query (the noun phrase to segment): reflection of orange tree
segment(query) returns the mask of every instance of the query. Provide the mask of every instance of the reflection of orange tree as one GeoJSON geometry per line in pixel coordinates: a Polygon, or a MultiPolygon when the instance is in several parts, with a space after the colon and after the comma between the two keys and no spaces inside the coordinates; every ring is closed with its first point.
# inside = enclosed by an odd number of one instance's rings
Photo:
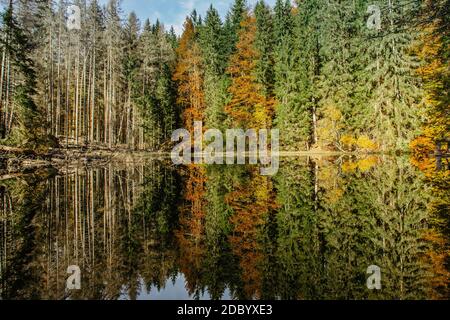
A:
{"type": "Polygon", "coordinates": [[[184,195],[185,203],[180,209],[180,216],[179,220],[180,226],[176,233],[177,238],[180,248],[180,267],[186,278],[187,284],[187,288],[190,294],[196,293],[203,273],[203,259],[205,254],[204,233],[204,224],[206,208],[205,189],[206,177],[204,167],[194,165],[188,166],[188,177],[185,186],[184,195]]]}
{"type": "Polygon", "coordinates": [[[448,299],[449,295],[448,289],[450,282],[450,273],[448,269],[449,252],[448,237],[444,237],[440,232],[435,229],[428,229],[424,237],[432,246],[426,254],[425,261],[431,265],[432,269],[432,277],[430,281],[430,299],[448,299]],[[446,248],[448,249],[441,249],[446,248]]]}
{"type": "Polygon", "coordinates": [[[252,171],[249,180],[244,183],[240,183],[235,187],[233,192],[229,193],[225,198],[226,203],[233,207],[234,213],[230,219],[231,224],[234,228],[233,232],[229,239],[232,247],[233,254],[239,257],[245,298],[260,298],[262,294],[261,289],[261,265],[263,261],[263,249],[261,243],[261,234],[263,226],[265,225],[269,214],[276,208],[275,196],[272,190],[272,184],[270,178],[265,177],[258,175],[256,171],[252,171]]]}
{"type": "Polygon", "coordinates": [[[432,192],[432,199],[428,206],[429,215],[432,228],[427,229],[424,235],[424,239],[431,245],[426,253],[424,260],[431,265],[432,271],[432,277],[430,281],[430,297],[434,299],[446,299],[449,295],[450,274],[449,267],[449,246],[450,242],[449,237],[449,219],[448,212],[450,212],[450,171],[437,171],[435,164],[436,160],[425,156],[421,156],[416,152],[411,158],[411,162],[425,174],[427,182],[431,184],[432,192]]]}

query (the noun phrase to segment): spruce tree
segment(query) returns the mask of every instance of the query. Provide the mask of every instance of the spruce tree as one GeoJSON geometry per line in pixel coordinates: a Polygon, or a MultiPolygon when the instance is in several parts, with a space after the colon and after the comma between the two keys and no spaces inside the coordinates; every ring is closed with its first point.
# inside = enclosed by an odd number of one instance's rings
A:
{"type": "Polygon", "coordinates": [[[224,27],[226,35],[226,43],[225,43],[227,50],[226,50],[228,57],[235,52],[235,46],[238,41],[239,37],[238,35],[241,28],[241,24],[248,10],[246,0],[235,0],[235,1],[231,9],[228,13],[226,17],[225,25],[224,27]]]}
{"type": "Polygon", "coordinates": [[[256,24],[257,26],[255,44],[256,49],[259,53],[259,57],[256,68],[256,73],[257,81],[262,85],[262,94],[267,97],[272,97],[274,86],[274,54],[273,49],[276,42],[273,31],[273,19],[270,7],[265,4],[263,0],[261,0],[256,3],[255,10],[256,24]]]}
{"type": "Polygon", "coordinates": [[[349,141],[358,139],[362,134],[356,120],[357,114],[362,108],[361,102],[356,99],[355,85],[358,72],[361,68],[360,61],[360,53],[358,49],[361,45],[361,29],[365,24],[364,13],[368,7],[359,5],[364,0],[345,3],[338,1],[329,1],[319,15],[323,22],[320,27],[320,51],[321,69],[317,89],[319,102],[317,107],[318,127],[317,131],[318,145],[323,149],[329,148],[344,150],[349,141]]]}
{"type": "MultiPolygon", "coordinates": [[[[28,37],[14,15],[12,1],[11,1],[2,14],[2,27],[1,31],[4,36],[0,39],[5,55],[10,59],[12,72],[15,76],[15,82],[10,84],[12,86],[13,104],[17,109],[17,126],[14,127],[12,135],[9,139],[11,143],[33,149],[46,144],[44,140],[44,121],[34,100],[36,93],[36,75],[35,64],[31,57],[34,49],[34,44],[28,37]]],[[[6,128],[3,123],[0,134],[5,138],[6,132],[6,128]]]]}
{"type": "Polygon", "coordinates": [[[362,90],[368,98],[365,113],[361,120],[361,126],[367,134],[375,140],[382,150],[405,150],[409,142],[417,133],[419,125],[418,108],[422,96],[420,80],[415,72],[419,65],[418,57],[412,50],[412,43],[417,40],[418,32],[408,28],[401,22],[411,20],[417,13],[417,7],[414,2],[406,3],[399,0],[390,0],[386,3],[379,1],[374,2],[382,9],[383,18],[381,31],[366,29],[365,35],[366,43],[363,53],[365,68],[364,72],[360,74],[359,81],[362,90]]]}
{"type": "Polygon", "coordinates": [[[207,12],[203,27],[200,30],[200,35],[199,39],[204,63],[205,73],[204,80],[205,102],[205,126],[210,128],[223,129],[225,128],[227,116],[224,111],[224,107],[227,101],[227,95],[228,80],[225,71],[227,65],[226,36],[219,14],[215,8],[211,5],[207,12]]]}
{"type": "Polygon", "coordinates": [[[278,1],[275,10],[274,37],[277,42],[275,52],[275,91],[277,100],[275,124],[280,131],[280,144],[282,149],[287,151],[300,150],[308,150],[312,144],[311,137],[313,130],[313,113],[315,102],[314,97],[315,91],[314,84],[318,67],[318,50],[317,45],[318,37],[316,14],[318,7],[311,1],[305,1],[298,4],[298,11],[293,17],[289,2],[278,1]]]}
{"type": "Polygon", "coordinates": [[[125,141],[130,149],[136,147],[134,139],[136,120],[138,111],[135,105],[140,93],[139,88],[138,79],[141,60],[138,49],[139,45],[139,41],[140,23],[135,13],[131,12],[125,25],[124,30],[124,46],[123,69],[127,94],[126,100],[126,121],[125,129],[126,134],[125,141]]]}

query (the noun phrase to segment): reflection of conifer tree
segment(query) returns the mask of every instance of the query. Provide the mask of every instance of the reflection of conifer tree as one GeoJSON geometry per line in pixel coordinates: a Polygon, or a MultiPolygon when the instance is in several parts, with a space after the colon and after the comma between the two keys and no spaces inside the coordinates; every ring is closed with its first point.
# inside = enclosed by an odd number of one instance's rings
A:
{"type": "Polygon", "coordinates": [[[6,198],[10,210],[3,212],[5,218],[1,222],[2,231],[0,233],[0,239],[8,241],[6,248],[2,248],[2,255],[0,259],[2,269],[0,274],[1,278],[1,298],[6,300],[13,299],[36,299],[40,298],[40,291],[45,275],[40,271],[39,257],[41,256],[40,245],[44,239],[40,239],[38,232],[39,227],[35,222],[39,217],[45,207],[48,187],[44,180],[48,177],[37,174],[22,181],[10,181],[0,187],[1,189],[2,200],[4,203],[6,198]]]}
{"type": "Polygon", "coordinates": [[[430,192],[431,198],[428,206],[429,216],[428,222],[431,227],[425,231],[425,238],[429,244],[429,246],[424,259],[431,267],[430,273],[431,277],[428,290],[431,298],[436,299],[448,299],[450,292],[449,288],[450,278],[449,245],[450,241],[449,218],[448,212],[450,212],[450,173],[448,170],[440,171],[436,171],[434,165],[435,159],[424,159],[416,165],[426,174],[424,179],[430,187],[430,192]],[[433,165],[427,163],[431,161],[433,165]]]}
{"type": "MultiPolygon", "coordinates": [[[[384,287],[383,294],[384,298],[395,299],[426,299],[425,283],[427,280],[426,267],[420,259],[426,249],[426,244],[423,238],[423,233],[426,227],[427,214],[426,209],[429,193],[415,170],[411,168],[406,159],[396,159],[393,165],[389,166],[389,160],[375,169],[373,176],[377,183],[376,188],[372,185],[366,187],[367,191],[371,190],[378,193],[373,203],[375,208],[371,210],[375,215],[377,222],[374,237],[374,243],[378,250],[376,259],[382,261],[381,266],[384,271],[384,287]],[[416,196],[420,193],[421,197],[416,196]]],[[[359,190],[360,195],[367,192],[359,190]]]]}
{"type": "MultiPolygon", "coordinates": [[[[342,188],[342,194],[333,201],[323,201],[323,207],[320,211],[322,229],[324,230],[325,252],[328,280],[327,298],[341,298],[358,299],[363,298],[408,299],[426,298],[424,284],[427,280],[426,268],[421,260],[425,247],[423,239],[426,217],[425,205],[427,201],[426,197],[417,198],[417,192],[428,193],[415,172],[401,160],[393,161],[386,159],[383,164],[369,169],[359,162],[353,172],[349,171],[341,176],[335,172],[335,178],[322,181],[335,181],[336,187],[342,188]],[[383,291],[370,293],[365,287],[365,272],[368,266],[373,264],[381,266],[383,291]]],[[[325,200],[330,191],[323,191],[320,199],[325,200]]],[[[322,184],[323,190],[330,190],[330,185],[322,184]]]]}
{"type": "MultiPolygon", "coordinates": [[[[348,299],[361,298],[358,294],[367,290],[365,283],[365,272],[368,266],[378,263],[366,258],[371,255],[370,235],[363,232],[373,224],[367,220],[370,215],[370,204],[367,200],[355,201],[353,193],[356,188],[347,181],[341,174],[338,167],[329,163],[319,162],[318,183],[319,190],[318,195],[320,206],[318,210],[319,222],[323,240],[324,277],[326,278],[325,284],[320,293],[322,298],[331,299],[348,299]]],[[[359,177],[356,181],[363,178],[359,177]]]]}
{"type": "Polygon", "coordinates": [[[48,178],[37,174],[0,182],[0,294],[1,298],[72,299],[99,299],[136,298],[144,291],[161,290],[182,271],[187,278],[187,290],[194,299],[207,293],[214,299],[222,299],[227,288],[233,298],[334,299],[416,299],[448,297],[448,172],[436,172],[428,165],[418,166],[424,170],[425,178],[403,158],[396,159],[369,157],[361,159],[344,157],[339,159],[283,161],[279,174],[274,179],[260,176],[256,169],[243,166],[227,166],[189,167],[186,174],[183,203],[179,203],[180,183],[177,172],[159,162],[108,165],[103,168],[70,168],[68,174],[48,178]],[[82,272],[82,291],[66,291],[67,265],[79,265],[82,272]],[[373,264],[380,266],[382,273],[382,291],[369,291],[366,286],[366,269],[373,264]]]}
{"type": "Polygon", "coordinates": [[[177,210],[179,194],[178,187],[179,180],[175,171],[165,167],[160,163],[152,162],[145,166],[146,171],[143,181],[144,190],[134,210],[136,217],[135,223],[139,226],[142,233],[142,244],[140,248],[142,256],[142,266],[141,273],[148,293],[153,284],[158,289],[163,288],[168,278],[176,275],[176,271],[175,262],[177,255],[174,249],[174,233],[177,223],[178,212],[177,210]]]}
{"type": "Polygon", "coordinates": [[[320,256],[320,243],[317,216],[314,211],[313,196],[314,190],[312,173],[309,169],[308,164],[304,162],[300,163],[287,161],[281,167],[279,174],[276,178],[278,195],[278,201],[281,206],[276,218],[278,230],[277,255],[279,265],[278,284],[278,291],[281,298],[286,299],[306,298],[310,299],[315,297],[320,287],[321,277],[323,277],[320,256]]]}
{"type": "Polygon", "coordinates": [[[207,205],[207,214],[205,218],[206,251],[205,264],[209,267],[209,271],[205,275],[205,281],[212,299],[222,299],[227,283],[234,282],[233,279],[239,271],[236,269],[236,265],[232,255],[229,243],[227,241],[231,231],[231,226],[229,220],[232,210],[225,202],[225,196],[232,187],[230,177],[226,174],[231,171],[223,166],[208,166],[207,171],[206,193],[207,205]]]}

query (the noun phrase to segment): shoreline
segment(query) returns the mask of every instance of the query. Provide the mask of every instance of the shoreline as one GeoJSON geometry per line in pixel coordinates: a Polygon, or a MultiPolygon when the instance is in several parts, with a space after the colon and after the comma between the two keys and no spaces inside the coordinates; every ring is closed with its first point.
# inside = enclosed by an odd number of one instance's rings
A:
{"type": "MultiPolygon", "coordinates": [[[[58,171],[65,171],[72,168],[89,165],[107,165],[112,162],[134,162],[138,159],[142,159],[151,158],[164,160],[170,157],[170,152],[166,151],[155,151],[133,150],[122,148],[111,149],[103,147],[70,146],[69,148],[63,148],[51,149],[45,153],[41,153],[30,150],[4,146],[0,146],[0,181],[2,181],[23,175],[28,175],[43,169],[54,169],[58,171]]],[[[276,154],[282,158],[311,157],[331,157],[350,156],[354,157],[365,156],[383,156],[404,155],[409,154],[404,152],[397,154],[396,152],[388,153],[380,153],[346,152],[322,150],[311,150],[309,151],[281,151],[276,154]]],[[[226,152],[222,154],[226,157],[226,152]]]]}

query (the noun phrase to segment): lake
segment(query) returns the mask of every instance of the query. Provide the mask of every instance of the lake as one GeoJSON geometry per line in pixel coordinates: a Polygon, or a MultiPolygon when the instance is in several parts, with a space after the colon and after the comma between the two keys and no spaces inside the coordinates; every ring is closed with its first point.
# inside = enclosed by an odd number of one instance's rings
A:
{"type": "Polygon", "coordinates": [[[261,176],[257,166],[175,166],[167,159],[141,158],[117,161],[99,165],[92,163],[68,167],[61,170],[42,170],[26,176],[11,177],[0,181],[0,298],[5,299],[311,299],[448,299],[449,173],[441,166],[417,164],[407,157],[370,156],[364,157],[347,156],[321,157],[285,157],[276,176],[261,176]],[[80,271],[80,290],[68,289],[68,266],[78,266],[80,271]],[[381,290],[369,290],[367,280],[372,274],[367,272],[370,266],[379,266],[381,290]]]}

